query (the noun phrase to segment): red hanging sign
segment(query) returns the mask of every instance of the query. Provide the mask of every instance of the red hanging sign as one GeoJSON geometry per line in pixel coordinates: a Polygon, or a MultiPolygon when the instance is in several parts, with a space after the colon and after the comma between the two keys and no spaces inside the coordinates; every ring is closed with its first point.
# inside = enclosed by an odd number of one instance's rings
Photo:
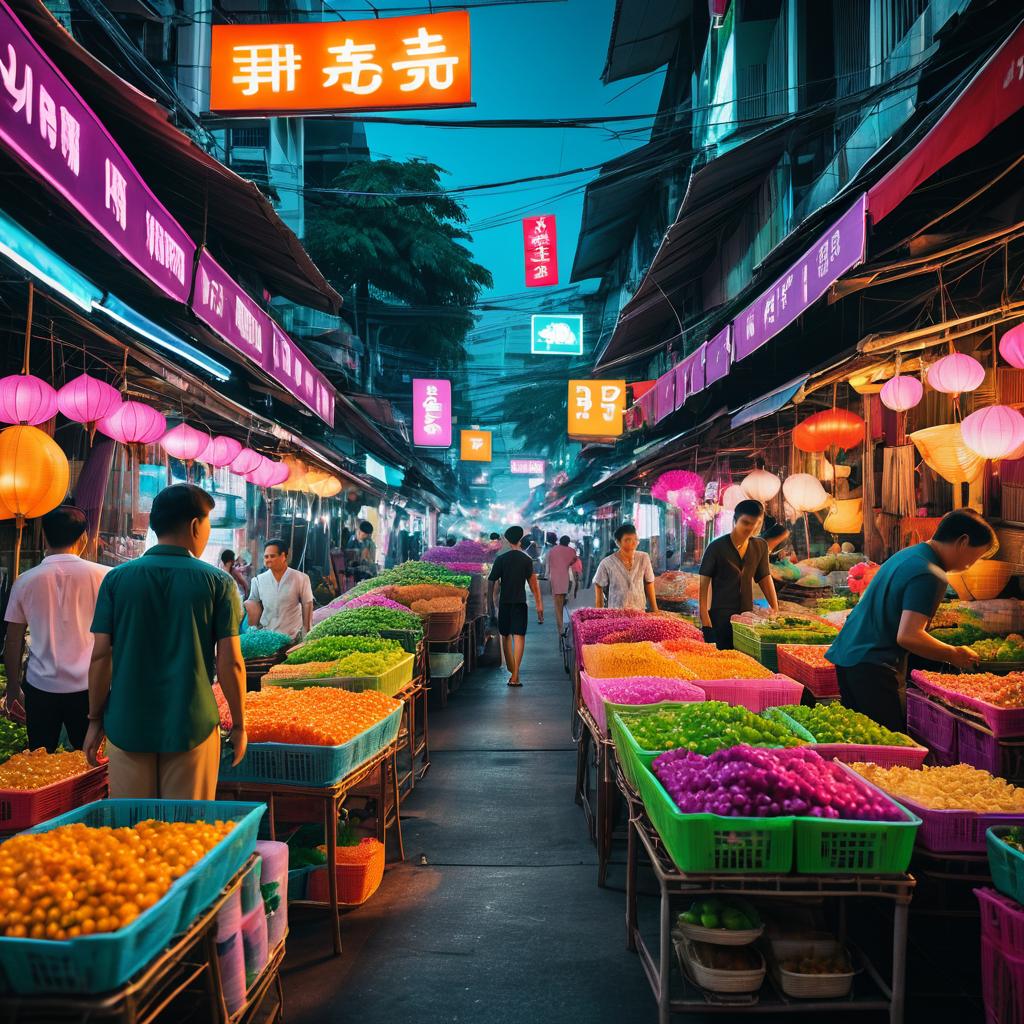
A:
{"type": "Polygon", "coordinates": [[[558,273],[556,223],[554,215],[538,215],[523,219],[525,269],[526,286],[530,287],[558,285],[558,273]]]}

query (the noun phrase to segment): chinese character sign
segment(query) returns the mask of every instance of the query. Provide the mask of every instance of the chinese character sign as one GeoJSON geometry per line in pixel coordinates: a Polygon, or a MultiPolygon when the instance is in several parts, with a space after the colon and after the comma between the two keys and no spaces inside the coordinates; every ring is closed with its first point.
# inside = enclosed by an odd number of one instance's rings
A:
{"type": "Polygon", "coordinates": [[[461,461],[489,462],[492,460],[492,435],[490,431],[470,430],[461,430],[460,435],[461,461]]]}
{"type": "Polygon", "coordinates": [[[315,367],[310,360],[275,322],[270,321],[272,340],[265,357],[265,370],[280,384],[333,429],[335,419],[335,392],[325,377],[315,367]]]}
{"type": "Polygon", "coordinates": [[[531,458],[514,458],[510,460],[510,474],[517,475],[538,476],[543,479],[546,466],[546,460],[531,458]]]}
{"type": "Polygon", "coordinates": [[[171,298],[185,302],[190,292],[196,247],[186,232],[166,211],[95,114],[52,63],[6,5],[0,0],[0,145],[30,167],[76,208],[124,258],[171,298]]]}
{"type": "Polygon", "coordinates": [[[421,447],[442,448],[450,448],[452,441],[452,413],[450,381],[441,379],[413,379],[413,402],[414,444],[421,447]]]}
{"type": "Polygon", "coordinates": [[[568,432],[570,436],[608,437],[621,435],[623,431],[623,414],[625,403],[626,385],[624,380],[570,380],[568,387],[568,432]]]}
{"type": "MultiPolygon", "coordinates": [[[[558,279],[557,242],[555,215],[541,215],[523,218],[524,249],[526,285],[530,287],[557,285],[558,279]]],[[[579,337],[582,338],[582,326],[579,337]]]]}
{"type": "Polygon", "coordinates": [[[581,356],[583,352],[583,316],[579,314],[562,314],[560,315],[532,315],[531,320],[531,354],[539,354],[581,356]]]}
{"type": "Polygon", "coordinates": [[[462,106],[471,103],[469,14],[466,10],[412,17],[264,25],[216,25],[212,26],[211,109],[220,113],[299,112],[324,110],[425,108],[462,106]]]}

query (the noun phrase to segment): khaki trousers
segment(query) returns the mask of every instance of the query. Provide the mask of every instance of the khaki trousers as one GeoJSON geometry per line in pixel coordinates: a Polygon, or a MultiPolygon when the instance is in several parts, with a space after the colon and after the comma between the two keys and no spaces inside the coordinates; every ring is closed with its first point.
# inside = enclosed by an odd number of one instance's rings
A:
{"type": "Polygon", "coordinates": [[[214,728],[208,738],[191,750],[181,752],[143,753],[124,751],[107,739],[106,752],[109,762],[109,794],[111,798],[146,799],[215,800],[220,760],[220,729],[214,728]]]}

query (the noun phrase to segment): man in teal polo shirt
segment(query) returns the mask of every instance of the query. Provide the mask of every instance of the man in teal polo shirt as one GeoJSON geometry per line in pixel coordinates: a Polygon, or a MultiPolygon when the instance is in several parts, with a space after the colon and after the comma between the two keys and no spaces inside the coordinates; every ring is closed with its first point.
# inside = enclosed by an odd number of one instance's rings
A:
{"type": "Polygon", "coordinates": [[[149,522],[159,542],[139,558],[108,572],[99,590],[92,628],[94,643],[89,675],[89,726],[83,750],[91,764],[96,764],[99,747],[106,736],[111,798],[214,799],[220,763],[219,713],[212,689],[214,669],[232,715],[233,764],[245,755],[244,703],[245,673],[238,637],[242,611],[237,586],[228,574],[200,560],[210,535],[209,514],[216,504],[207,492],[191,484],[176,484],[160,492],[153,501],[149,522]]]}

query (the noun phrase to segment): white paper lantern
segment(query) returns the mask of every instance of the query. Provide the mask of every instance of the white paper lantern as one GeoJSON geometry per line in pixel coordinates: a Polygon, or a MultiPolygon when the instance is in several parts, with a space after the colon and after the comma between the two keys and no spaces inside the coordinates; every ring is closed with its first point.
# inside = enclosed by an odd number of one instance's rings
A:
{"type": "Polygon", "coordinates": [[[757,469],[752,472],[741,482],[741,486],[746,495],[765,504],[777,495],[782,485],[779,477],[763,469],[757,469]]]}
{"type": "Polygon", "coordinates": [[[832,500],[817,479],[809,473],[799,473],[788,476],[782,485],[783,493],[787,502],[798,512],[811,512],[819,510],[829,504],[832,500]]]}
{"type": "Polygon", "coordinates": [[[1024,416],[1013,407],[1002,405],[995,405],[977,410],[966,417],[961,424],[961,431],[965,445],[973,452],[983,458],[997,460],[1014,454],[1024,443],[1024,416]]]}
{"type": "Polygon", "coordinates": [[[734,484],[728,487],[724,492],[721,499],[721,505],[724,510],[732,511],[740,501],[747,500],[749,496],[740,485],[734,484]]]}

